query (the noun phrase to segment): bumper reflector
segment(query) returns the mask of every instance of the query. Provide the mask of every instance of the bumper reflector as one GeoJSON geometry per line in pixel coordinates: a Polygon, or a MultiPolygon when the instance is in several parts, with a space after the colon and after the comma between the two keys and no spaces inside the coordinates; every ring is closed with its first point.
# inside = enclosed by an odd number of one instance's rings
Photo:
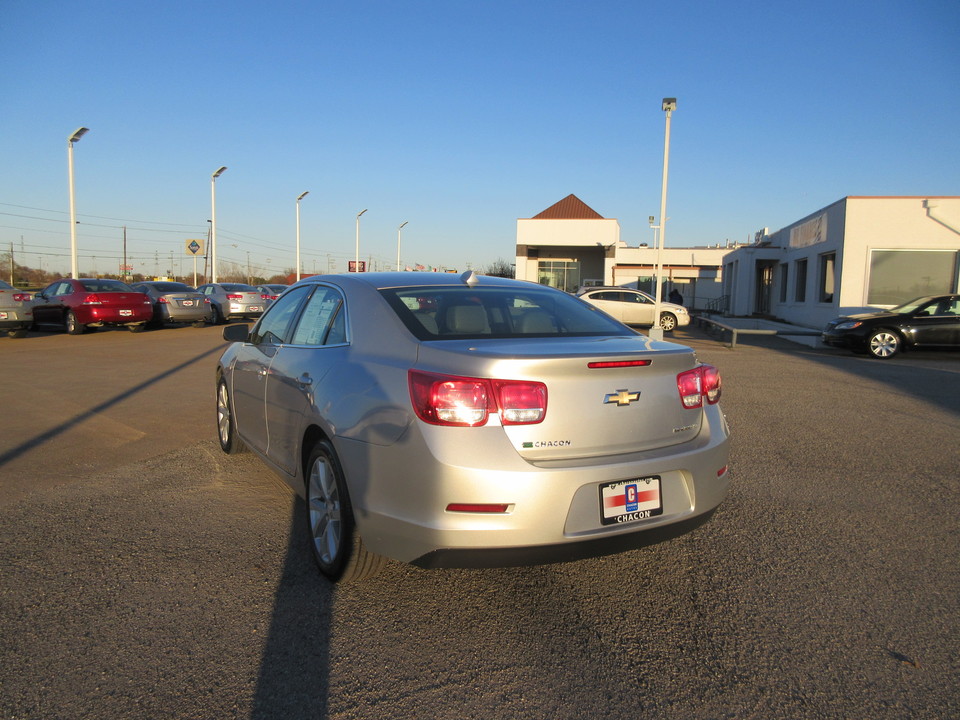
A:
{"type": "Polygon", "coordinates": [[[488,504],[466,503],[451,503],[445,508],[449,512],[486,513],[506,513],[511,505],[507,504],[488,504]]]}

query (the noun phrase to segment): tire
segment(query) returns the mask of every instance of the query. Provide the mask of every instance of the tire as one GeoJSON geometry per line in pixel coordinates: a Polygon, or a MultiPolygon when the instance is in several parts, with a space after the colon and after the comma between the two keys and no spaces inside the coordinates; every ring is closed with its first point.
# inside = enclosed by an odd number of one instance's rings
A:
{"type": "Polygon", "coordinates": [[[206,323],[203,321],[198,321],[191,324],[195,328],[202,328],[206,326],[206,323]]]}
{"type": "Polygon", "coordinates": [[[142,323],[140,324],[132,324],[127,326],[130,332],[134,333],[138,333],[143,332],[146,328],[146,323],[142,323]]]}
{"type": "Polygon", "coordinates": [[[660,327],[666,332],[672,332],[677,326],[677,318],[671,313],[662,313],[660,317],[660,327]]]}
{"type": "Polygon", "coordinates": [[[9,331],[9,337],[16,339],[21,339],[26,337],[28,331],[25,327],[9,331]]]}
{"type": "Polygon", "coordinates": [[[84,333],[86,328],[83,324],[79,323],[73,311],[68,311],[65,317],[65,321],[66,332],[71,335],[80,335],[84,333]]]}
{"type": "Polygon", "coordinates": [[[898,353],[902,348],[902,340],[896,332],[888,330],[877,330],[870,335],[868,342],[868,349],[871,356],[880,359],[889,359],[898,353]]]}
{"type": "Polygon", "coordinates": [[[311,551],[321,573],[333,582],[352,582],[371,576],[380,570],[385,558],[367,551],[356,528],[343,472],[333,447],[327,440],[321,439],[315,445],[310,455],[306,470],[306,518],[311,551]]]}
{"type": "Polygon", "coordinates": [[[222,314],[218,306],[214,305],[213,310],[213,314],[212,325],[221,325],[225,323],[225,319],[222,314]]]}
{"type": "Polygon", "coordinates": [[[221,378],[217,385],[217,418],[218,438],[222,451],[227,454],[236,454],[246,451],[246,446],[238,436],[232,410],[229,393],[225,380],[221,378]]]}

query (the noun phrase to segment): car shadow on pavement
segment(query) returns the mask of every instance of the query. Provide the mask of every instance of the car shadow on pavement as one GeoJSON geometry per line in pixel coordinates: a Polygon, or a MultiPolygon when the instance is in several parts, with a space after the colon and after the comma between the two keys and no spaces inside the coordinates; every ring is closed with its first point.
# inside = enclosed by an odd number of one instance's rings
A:
{"type": "Polygon", "coordinates": [[[100,414],[117,404],[172,376],[203,359],[214,354],[222,352],[222,347],[216,346],[144,381],[135,387],[125,390],[41,433],[0,454],[0,468],[27,453],[55,439],[71,429],[100,414]]]}
{"type": "Polygon", "coordinates": [[[331,627],[335,594],[334,586],[321,576],[308,550],[309,542],[303,499],[296,495],[291,507],[289,540],[277,588],[250,716],[254,720],[266,720],[296,718],[326,718],[328,714],[331,627]]]}

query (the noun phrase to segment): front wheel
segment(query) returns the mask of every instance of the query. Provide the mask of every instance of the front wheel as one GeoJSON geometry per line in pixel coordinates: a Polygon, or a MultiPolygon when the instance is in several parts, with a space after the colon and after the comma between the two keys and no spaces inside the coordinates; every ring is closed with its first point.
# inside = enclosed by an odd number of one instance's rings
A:
{"type": "Polygon", "coordinates": [[[672,332],[677,326],[677,319],[672,313],[662,313],[660,319],[660,327],[666,332],[672,332]]]}
{"type": "Polygon", "coordinates": [[[307,466],[306,489],[306,513],[312,554],[321,572],[331,581],[348,582],[362,579],[376,573],[384,563],[384,558],[366,550],[355,525],[352,509],[343,472],[335,452],[328,440],[318,440],[312,451],[307,466]]]}
{"type": "Polygon", "coordinates": [[[71,335],[79,335],[83,334],[85,330],[85,326],[78,321],[73,311],[72,310],[67,312],[65,319],[66,332],[71,335]]]}
{"type": "Polygon", "coordinates": [[[870,337],[868,343],[868,347],[870,354],[874,357],[881,359],[887,359],[892,357],[898,353],[902,348],[902,340],[896,333],[888,330],[880,330],[873,333],[870,337]]]}
{"type": "Polygon", "coordinates": [[[217,391],[217,417],[218,437],[221,449],[228,454],[236,454],[244,451],[246,447],[242,440],[238,437],[235,423],[231,408],[229,392],[225,379],[221,378],[218,382],[217,391]]]}

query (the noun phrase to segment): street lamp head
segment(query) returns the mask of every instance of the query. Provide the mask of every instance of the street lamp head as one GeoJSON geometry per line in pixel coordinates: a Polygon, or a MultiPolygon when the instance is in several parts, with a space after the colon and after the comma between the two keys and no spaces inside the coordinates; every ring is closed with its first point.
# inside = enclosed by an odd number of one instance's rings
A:
{"type": "Polygon", "coordinates": [[[398,230],[403,228],[407,223],[408,225],[408,221],[404,221],[399,227],[398,230]]]}
{"type": "Polygon", "coordinates": [[[297,198],[297,201],[299,201],[309,194],[309,191],[304,191],[304,192],[300,194],[297,198]]]}
{"type": "Polygon", "coordinates": [[[218,178],[221,174],[227,170],[227,166],[222,166],[214,172],[211,177],[214,179],[218,178]]]}
{"type": "Polygon", "coordinates": [[[663,98],[662,103],[662,110],[667,111],[672,111],[676,109],[677,103],[677,98],[663,98]]]}
{"type": "Polygon", "coordinates": [[[74,143],[78,141],[81,137],[89,131],[89,129],[85,127],[79,127],[68,139],[68,143],[74,143]]]}
{"type": "Polygon", "coordinates": [[[366,212],[367,212],[367,209],[364,209],[357,214],[357,218],[358,218],[366,212]]]}

